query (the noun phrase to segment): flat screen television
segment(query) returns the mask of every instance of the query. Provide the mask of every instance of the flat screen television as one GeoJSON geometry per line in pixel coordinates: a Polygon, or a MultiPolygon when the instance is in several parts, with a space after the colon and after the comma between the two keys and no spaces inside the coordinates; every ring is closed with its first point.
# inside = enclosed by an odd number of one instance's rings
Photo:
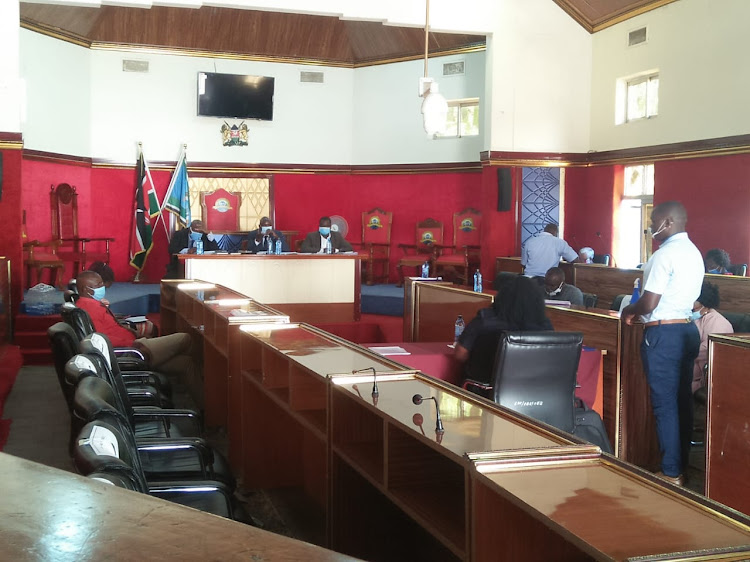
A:
{"type": "Polygon", "coordinates": [[[198,72],[198,115],[204,116],[272,121],[273,115],[274,78],[270,77],[198,72]]]}

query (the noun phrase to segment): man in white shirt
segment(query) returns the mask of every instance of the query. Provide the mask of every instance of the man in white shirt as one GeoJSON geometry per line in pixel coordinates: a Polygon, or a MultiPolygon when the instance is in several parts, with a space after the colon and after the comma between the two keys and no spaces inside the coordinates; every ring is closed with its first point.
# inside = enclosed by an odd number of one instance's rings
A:
{"type": "Polygon", "coordinates": [[[694,303],[700,294],[704,273],[702,256],[685,231],[687,214],[682,204],[673,200],[654,206],[651,217],[652,238],[662,243],[644,267],[644,280],[642,294],[638,301],[624,308],[620,317],[629,325],[639,316],[646,326],[641,347],[641,356],[651,393],[651,401],[656,421],[662,460],[662,471],[656,475],[678,485],[684,484],[683,470],[687,466],[691,439],[693,410],[691,384],[693,376],[693,364],[699,352],[700,338],[698,330],[690,318],[694,303]]]}
{"type": "Polygon", "coordinates": [[[559,230],[557,225],[550,223],[545,226],[544,231],[527,240],[522,250],[521,257],[521,263],[524,267],[524,275],[531,277],[543,277],[550,268],[557,266],[562,258],[571,263],[578,261],[578,253],[563,240],[558,237],[559,230]]]}

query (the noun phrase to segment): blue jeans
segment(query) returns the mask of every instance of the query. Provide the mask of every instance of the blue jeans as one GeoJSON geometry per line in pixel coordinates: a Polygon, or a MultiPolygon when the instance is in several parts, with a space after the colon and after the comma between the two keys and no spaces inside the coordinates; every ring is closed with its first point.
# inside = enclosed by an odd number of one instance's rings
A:
{"type": "Polygon", "coordinates": [[[693,364],[698,354],[700,343],[700,335],[694,323],[677,323],[646,328],[641,348],[641,356],[651,393],[651,402],[656,421],[657,431],[662,458],[662,471],[666,476],[679,476],[688,463],[693,424],[693,401],[691,387],[693,364]]]}

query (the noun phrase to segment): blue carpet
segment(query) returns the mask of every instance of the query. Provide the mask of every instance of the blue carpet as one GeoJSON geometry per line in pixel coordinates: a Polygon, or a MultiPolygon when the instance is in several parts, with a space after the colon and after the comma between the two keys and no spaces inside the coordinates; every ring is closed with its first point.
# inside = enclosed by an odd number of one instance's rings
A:
{"type": "Polygon", "coordinates": [[[398,287],[394,284],[370,285],[362,285],[361,290],[361,312],[364,314],[374,314],[403,317],[404,308],[404,291],[403,287],[398,287]]]}

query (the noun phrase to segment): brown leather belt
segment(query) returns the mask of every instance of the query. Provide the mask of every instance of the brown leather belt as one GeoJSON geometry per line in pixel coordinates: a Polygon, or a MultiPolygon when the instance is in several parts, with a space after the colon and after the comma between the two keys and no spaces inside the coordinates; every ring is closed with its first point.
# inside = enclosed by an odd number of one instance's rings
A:
{"type": "Polygon", "coordinates": [[[645,323],[645,327],[649,327],[662,325],[673,324],[683,324],[691,322],[691,320],[684,318],[682,319],[673,319],[654,321],[645,323]]]}

